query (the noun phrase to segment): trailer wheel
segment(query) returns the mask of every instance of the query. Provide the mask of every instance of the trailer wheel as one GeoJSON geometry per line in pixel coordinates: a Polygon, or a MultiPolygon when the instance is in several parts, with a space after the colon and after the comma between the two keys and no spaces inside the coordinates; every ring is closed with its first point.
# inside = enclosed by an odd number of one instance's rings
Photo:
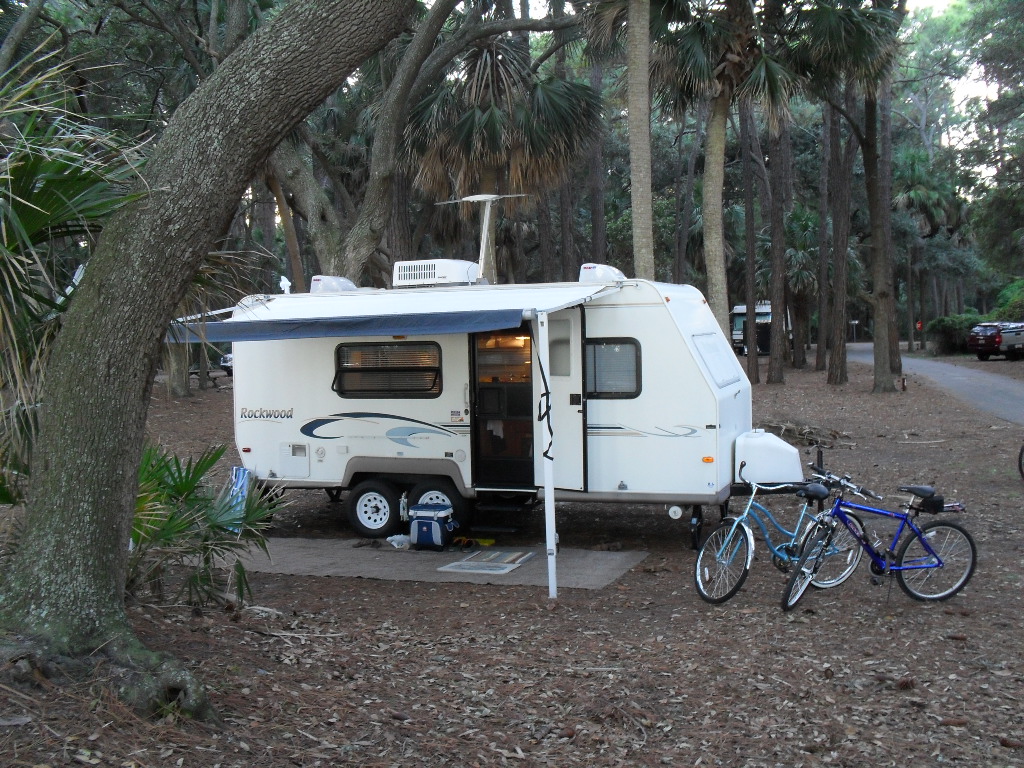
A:
{"type": "Polygon", "coordinates": [[[445,478],[435,478],[420,483],[413,487],[409,495],[409,504],[444,504],[451,507],[454,519],[463,531],[468,529],[472,521],[472,508],[468,500],[460,495],[451,481],[445,478]]]}
{"type": "Polygon", "coordinates": [[[399,493],[393,486],[385,482],[376,480],[367,480],[352,488],[348,501],[348,512],[350,521],[354,529],[363,536],[370,538],[381,538],[394,534],[401,524],[399,505],[399,493]]]}

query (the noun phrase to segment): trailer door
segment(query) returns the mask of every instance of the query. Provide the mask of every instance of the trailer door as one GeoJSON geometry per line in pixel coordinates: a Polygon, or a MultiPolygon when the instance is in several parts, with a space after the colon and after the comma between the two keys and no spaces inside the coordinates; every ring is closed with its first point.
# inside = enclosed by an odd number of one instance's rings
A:
{"type": "MultiPolygon", "coordinates": [[[[553,443],[554,487],[572,490],[587,490],[586,465],[586,403],[584,394],[582,345],[584,325],[583,310],[577,306],[553,314],[549,320],[549,361],[548,382],[551,392],[551,429],[554,434],[553,443]]],[[[538,423],[538,441],[543,440],[538,452],[546,450],[549,443],[547,423],[538,423]]]]}
{"type": "Polygon", "coordinates": [[[509,489],[534,488],[532,341],[528,329],[524,328],[473,334],[473,399],[474,403],[473,450],[474,483],[478,488],[509,489]]]}

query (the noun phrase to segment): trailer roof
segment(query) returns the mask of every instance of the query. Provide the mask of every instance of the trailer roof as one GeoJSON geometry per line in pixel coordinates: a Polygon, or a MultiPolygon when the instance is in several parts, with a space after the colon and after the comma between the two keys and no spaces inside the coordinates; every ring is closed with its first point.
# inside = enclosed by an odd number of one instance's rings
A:
{"type": "Polygon", "coordinates": [[[174,321],[171,325],[167,340],[184,343],[270,340],[351,336],[420,336],[453,333],[469,333],[518,327],[537,312],[552,312],[586,302],[599,295],[619,290],[617,285],[564,283],[503,286],[462,286],[457,288],[343,292],[335,294],[300,294],[270,297],[265,301],[238,309],[233,317],[219,322],[174,321]]]}

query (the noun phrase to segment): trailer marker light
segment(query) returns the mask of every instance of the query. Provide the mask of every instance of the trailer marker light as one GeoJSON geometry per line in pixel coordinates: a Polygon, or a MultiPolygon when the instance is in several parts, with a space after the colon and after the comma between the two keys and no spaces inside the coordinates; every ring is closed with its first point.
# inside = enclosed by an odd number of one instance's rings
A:
{"type": "Polygon", "coordinates": [[[714,463],[714,457],[710,456],[706,456],[702,458],[702,462],[707,464],[714,463]]]}
{"type": "Polygon", "coordinates": [[[252,449],[248,447],[245,447],[241,449],[242,454],[243,453],[249,453],[253,450],[252,449]]]}

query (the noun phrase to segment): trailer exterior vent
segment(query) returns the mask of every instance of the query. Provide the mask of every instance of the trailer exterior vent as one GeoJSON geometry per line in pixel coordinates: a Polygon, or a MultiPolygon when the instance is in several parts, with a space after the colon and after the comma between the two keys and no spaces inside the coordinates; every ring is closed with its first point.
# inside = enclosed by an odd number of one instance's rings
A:
{"type": "Polygon", "coordinates": [[[604,283],[625,281],[627,279],[623,272],[612,266],[603,264],[588,263],[581,265],[578,283],[604,283]]]}
{"type": "Polygon", "coordinates": [[[334,293],[357,290],[357,286],[350,279],[338,276],[320,275],[314,275],[311,280],[309,293],[334,293]]]}
{"type": "Polygon", "coordinates": [[[392,284],[394,288],[445,285],[464,285],[476,282],[479,274],[478,263],[462,260],[438,259],[430,260],[399,262],[395,264],[392,284]]]}

